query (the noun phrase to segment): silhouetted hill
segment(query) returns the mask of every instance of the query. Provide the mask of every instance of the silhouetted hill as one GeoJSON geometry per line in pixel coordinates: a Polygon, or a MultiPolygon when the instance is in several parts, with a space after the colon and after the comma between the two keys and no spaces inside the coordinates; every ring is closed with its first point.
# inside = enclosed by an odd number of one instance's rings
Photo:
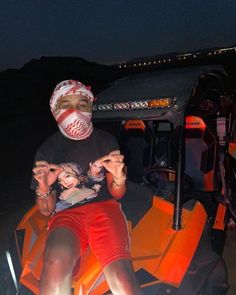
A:
{"type": "Polygon", "coordinates": [[[76,79],[82,81],[87,85],[91,85],[93,90],[98,91],[104,87],[106,83],[118,77],[118,71],[116,67],[107,66],[89,62],[81,58],[65,57],[43,57],[38,60],[33,59],[22,67],[20,70],[6,70],[0,74],[0,97],[1,103],[5,110],[4,111],[3,116],[8,116],[9,113],[19,113],[31,110],[40,110],[48,105],[49,96],[56,84],[65,79],[76,79]]]}

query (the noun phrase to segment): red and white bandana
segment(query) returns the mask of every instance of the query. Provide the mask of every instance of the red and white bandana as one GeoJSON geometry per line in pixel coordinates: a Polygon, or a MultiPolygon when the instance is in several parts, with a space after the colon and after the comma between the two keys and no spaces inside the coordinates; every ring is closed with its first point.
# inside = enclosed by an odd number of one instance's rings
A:
{"type": "Polygon", "coordinates": [[[87,97],[92,104],[94,100],[94,97],[92,91],[91,93],[90,86],[86,86],[82,83],[78,81],[74,80],[66,80],[61,82],[55,87],[55,88],[50,99],[50,107],[53,114],[54,116],[55,109],[60,98],[69,95],[81,95],[87,97]]]}
{"type": "Polygon", "coordinates": [[[76,110],[68,109],[70,110],[64,109],[66,110],[60,110],[60,113],[57,119],[57,123],[59,128],[63,135],[70,139],[75,140],[81,140],[85,139],[90,136],[93,130],[93,125],[91,121],[92,114],[89,112],[83,112],[76,110]]]}
{"type": "Polygon", "coordinates": [[[91,121],[91,116],[92,116],[90,112],[83,112],[78,110],[72,109],[57,109],[57,105],[60,99],[65,96],[72,95],[81,95],[87,97],[91,103],[94,101],[94,97],[90,89],[80,82],[73,80],[65,80],[58,84],[54,90],[50,100],[50,106],[52,113],[54,117],[57,122],[59,128],[63,135],[73,140],[82,140],[90,136],[93,130],[93,125],[91,121]]]}

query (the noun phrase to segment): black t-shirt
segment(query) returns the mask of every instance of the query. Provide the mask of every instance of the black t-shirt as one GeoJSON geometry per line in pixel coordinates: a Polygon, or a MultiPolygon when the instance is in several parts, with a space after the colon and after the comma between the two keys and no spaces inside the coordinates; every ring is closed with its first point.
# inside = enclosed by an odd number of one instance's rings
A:
{"type": "MultiPolygon", "coordinates": [[[[65,169],[59,176],[56,185],[58,200],[56,207],[57,212],[70,207],[74,207],[92,202],[95,202],[112,198],[107,189],[105,174],[104,168],[95,167],[96,173],[91,170],[91,165],[99,158],[108,154],[112,151],[119,149],[119,146],[114,136],[102,130],[96,129],[94,129],[90,137],[84,140],[71,140],[65,137],[59,132],[56,133],[49,137],[39,148],[35,157],[35,161],[39,161],[41,160],[60,165],[65,169]]],[[[36,188],[36,182],[33,178],[31,186],[32,190],[36,188]]]]}

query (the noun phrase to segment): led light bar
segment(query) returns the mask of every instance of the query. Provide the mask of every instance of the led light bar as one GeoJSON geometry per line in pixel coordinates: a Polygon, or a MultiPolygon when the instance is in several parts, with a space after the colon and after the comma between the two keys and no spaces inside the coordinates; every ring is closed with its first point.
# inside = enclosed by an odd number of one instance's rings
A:
{"type": "Polygon", "coordinates": [[[172,107],[175,105],[176,99],[177,98],[157,98],[153,99],[145,100],[140,100],[124,102],[114,103],[104,104],[94,105],[93,107],[93,111],[118,111],[123,110],[137,110],[142,109],[140,110],[149,109],[159,109],[172,107]]]}

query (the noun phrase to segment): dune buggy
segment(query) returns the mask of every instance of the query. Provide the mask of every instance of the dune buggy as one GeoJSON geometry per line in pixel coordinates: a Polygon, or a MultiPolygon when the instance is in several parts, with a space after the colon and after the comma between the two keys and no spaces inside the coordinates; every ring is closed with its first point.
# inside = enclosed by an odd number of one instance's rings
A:
{"type": "MultiPolygon", "coordinates": [[[[226,73],[221,66],[197,66],[161,71],[156,71],[131,75],[113,82],[109,87],[97,95],[97,100],[93,108],[93,121],[96,126],[108,130],[116,136],[120,144],[121,150],[125,157],[128,177],[127,192],[121,202],[123,210],[128,220],[131,242],[132,261],[136,275],[144,294],[226,294],[228,288],[227,271],[222,255],[228,219],[233,216],[232,193],[231,180],[232,168],[228,159],[233,122],[231,114],[232,99],[227,93],[225,86],[226,73]]],[[[22,219],[15,231],[15,241],[7,254],[7,258],[13,278],[12,282],[8,284],[8,288],[15,288],[19,294],[38,294],[39,282],[42,265],[42,255],[47,223],[47,217],[41,215],[35,206],[22,219]]],[[[74,294],[106,295],[110,292],[101,268],[92,252],[89,249],[85,256],[81,258],[81,268],[79,274],[74,278],[72,286],[74,294]]]]}

